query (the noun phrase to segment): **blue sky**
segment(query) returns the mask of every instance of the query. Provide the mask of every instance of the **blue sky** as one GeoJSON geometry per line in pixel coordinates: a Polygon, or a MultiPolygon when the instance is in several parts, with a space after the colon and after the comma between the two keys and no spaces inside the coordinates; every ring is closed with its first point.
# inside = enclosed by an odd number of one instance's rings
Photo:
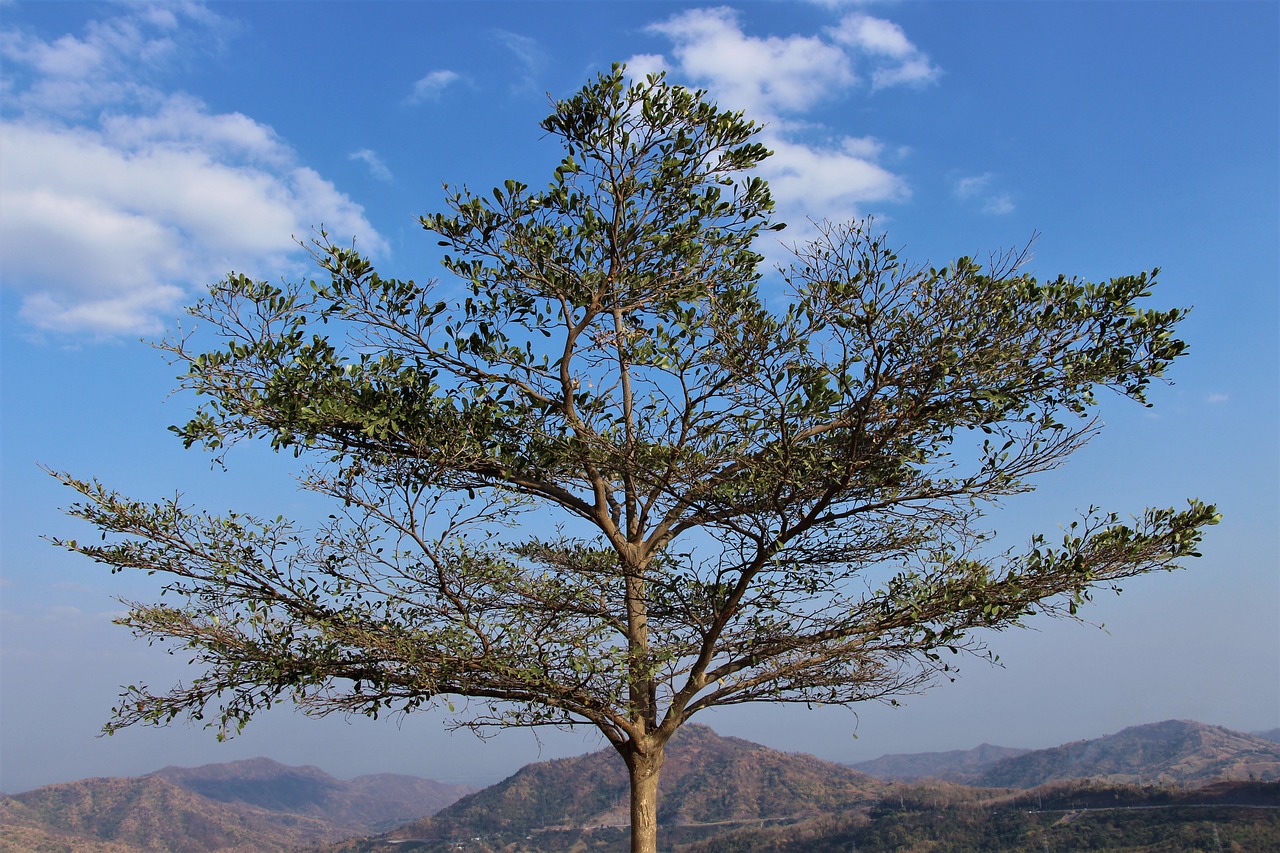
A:
{"type": "Polygon", "coordinates": [[[1043,747],[1172,717],[1254,730],[1280,726],[1280,346],[1280,5],[1272,2],[1012,3],[379,3],[0,3],[0,368],[0,791],[64,780],[263,755],[345,776],[385,770],[487,784],[533,759],[598,748],[593,735],[507,733],[488,743],[443,732],[443,712],[395,723],[309,719],[274,711],[227,745],[187,726],[94,738],[121,683],[174,681],[185,667],[108,623],[119,598],[151,599],[153,579],[113,575],[42,543],[40,534],[85,535],[57,510],[67,499],[36,463],[96,477],[139,498],[183,493],[201,505],[303,516],[322,510],[292,489],[293,461],[254,447],[235,451],[224,473],[168,435],[192,402],[170,394],[176,370],[142,342],[176,328],[198,289],[232,269],[271,279],[307,271],[295,241],[320,224],[370,250],[385,274],[422,279],[442,274],[434,243],[414,219],[441,206],[443,181],[483,189],[507,179],[546,181],[559,156],[537,127],[552,97],[565,96],[617,60],[709,90],[718,101],[766,122],[765,141],[777,152],[765,168],[795,240],[811,218],[873,216],[908,257],[935,263],[1022,246],[1035,234],[1033,272],[1102,278],[1162,267],[1156,303],[1195,306],[1182,331],[1192,346],[1147,410],[1119,399],[1104,400],[1105,432],[1032,495],[1009,503],[995,522],[1015,543],[1093,504],[1127,513],[1201,496],[1226,514],[1188,571],[1136,580],[1086,614],[1107,630],[1059,622],[994,638],[1004,669],[969,664],[956,684],[943,684],[899,709],[737,709],[700,718],[722,732],[840,760],[980,744],[1043,747]]]}

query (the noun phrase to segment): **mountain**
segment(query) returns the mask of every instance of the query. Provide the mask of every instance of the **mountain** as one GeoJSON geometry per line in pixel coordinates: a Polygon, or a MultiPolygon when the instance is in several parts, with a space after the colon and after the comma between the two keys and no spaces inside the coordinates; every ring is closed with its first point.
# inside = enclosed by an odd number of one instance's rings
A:
{"type": "MultiPolygon", "coordinates": [[[[722,737],[703,725],[687,725],[670,742],[662,774],[659,819],[667,839],[707,835],[708,826],[719,832],[734,825],[817,816],[876,798],[887,785],[853,769],[805,755],[783,753],[738,738],[722,737]]],[[[578,836],[592,835],[594,844],[624,836],[629,820],[628,782],[623,762],[611,747],[588,755],[529,765],[504,781],[462,799],[432,817],[394,830],[387,838],[420,840],[426,850],[462,838],[487,838],[490,845],[533,839],[532,850],[568,849],[578,842],[578,836]]]]}
{"type": "Polygon", "coordinates": [[[965,751],[888,755],[849,766],[878,778],[896,781],[912,781],[930,778],[983,787],[1010,788],[1031,788],[1053,781],[1100,778],[1116,782],[1144,782],[1163,785],[1200,786],[1216,780],[1280,780],[1280,745],[1263,737],[1189,721],[1170,721],[1128,728],[1115,734],[1041,750],[1023,750],[987,745],[965,751]]]}
{"type": "Polygon", "coordinates": [[[473,789],[405,776],[383,775],[340,781],[313,767],[289,767],[264,758],[193,768],[169,767],[143,777],[91,779],[49,786],[0,799],[0,851],[75,851],[79,853],[117,853],[142,850],[180,850],[189,853],[283,851],[331,843],[353,835],[379,831],[434,812],[473,789]]]}
{"type": "Polygon", "coordinates": [[[1216,780],[1280,780],[1280,744],[1250,735],[1192,721],[1170,721],[1127,728],[1118,733],[1093,740],[1085,740],[1000,760],[969,781],[987,787],[1030,788],[1057,780],[1100,778],[1112,781],[1185,786],[1200,786],[1216,780]]]}
{"type": "Polygon", "coordinates": [[[328,823],[357,832],[381,831],[434,813],[474,790],[471,786],[446,784],[423,778],[390,774],[363,776],[347,781],[341,781],[314,767],[290,767],[265,758],[189,768],[167,767],[152,774],[214,801],[249,805],[272,811],[320,818],[328,823]]]}
{"type": "Polygon", "coordinates": [[[285,851],[342,838],[340,830],[318,819],[214,802],[156,776],[128,778],[101,778],[48,786],[0,800],[0,836],[7,840],[0,850],[89,850],[96,851],[138,850],[227,851],[285,851]]]}
{"type": "Polygon", "coordinates": [[[1280,728],[1274,728],[1269,730],[1257,732],[1253,732],[1252,734],[1258,737],[1275,742],[1280,742],[1280,728]]]}
{"type": "Polygon", "coordinates": [[[877,759],[849,764],[855,769],[881,779],[897,781],[911,781],[928,778],[960,782],[976,781],[986,770],[999,761],[1027,754],[1030,750],[983,744],[971,750],[904,754],[887,754],[877,759]]]}

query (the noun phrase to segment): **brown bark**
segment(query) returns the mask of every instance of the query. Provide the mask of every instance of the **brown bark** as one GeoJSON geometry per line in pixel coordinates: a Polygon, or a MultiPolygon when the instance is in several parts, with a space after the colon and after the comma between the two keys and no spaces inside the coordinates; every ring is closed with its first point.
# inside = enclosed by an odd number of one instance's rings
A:
{"type": "Polygon", "coordinates": [[[658,788],[660,773],[664,759],[665,744],[651,747],[643,751],[639,745],[634,745],[628,754],[624,756],[629,771],[631,806],[631,853],[657,853],[657,841],[658,788]]]}

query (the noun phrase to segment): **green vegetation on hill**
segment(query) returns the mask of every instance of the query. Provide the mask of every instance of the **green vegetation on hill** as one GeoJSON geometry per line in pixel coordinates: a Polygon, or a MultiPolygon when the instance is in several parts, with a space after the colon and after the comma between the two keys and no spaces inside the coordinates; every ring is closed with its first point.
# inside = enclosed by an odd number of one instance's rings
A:
{"type": "Polygon", "coordinates": [[[108,841],[98,841],[52,826],[39,808],[30,806],[9,797],[0,797],[0,850],[4,853],[133,853],[137,848],[108,841]]]}
{"type": "Polygon", "coordinates": [[[1040,853],[1045,850],[1104,851],[1111,853],[1209,853],[1222,850],[1237,853],[1280,849],[1280,783],[1228,783],[1195,791],[1086,783],[1057,785],[1046,789],[992,799],[983,794],[966,802],[940,800],[937,789],[912,787],[886,798],[874,807],[786,826],[737,830],[677,849],[682,853],[833,853],[853,850],[933,853],[1040,853]]]}
{"type": "MultiPolygon", "coordinates": [[[[1280,848],[1280,783],[1223,783],[1194,790],[1084,782],[1057,784],[1033,791],[993,791],[946,783],[894,786],[876,803],[861,803],[814,818],[746,821],[733,825],[667,827],[665,849],[675,853],[870,853],[1042,853],[1045,849],[1118,853],[1250,853],[1280,848]]],[[[482,833],[391,845],[373,839],[332,848],[345,851],[438,853],[460,849],[475,853],[625,853],[628,839],[622,827],[596,827],[537,831],[527,835],[482,833]]]]}

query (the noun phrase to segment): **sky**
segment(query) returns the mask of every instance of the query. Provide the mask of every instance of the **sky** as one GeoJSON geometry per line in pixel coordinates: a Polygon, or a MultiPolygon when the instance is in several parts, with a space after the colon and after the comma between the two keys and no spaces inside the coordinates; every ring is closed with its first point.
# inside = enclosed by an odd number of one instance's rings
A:
{"type": "Polygon", "coordinates": [[[0,790],[259,756],[319,767],[339,777],[387,771],[486,785],[533,761],[601,748],[594,733],[507,731],[488,741],[446,730],[443,709],[389,721],[313,719],[276,708],[226,744],[196,726],[133,730],[97,737],[121,684],[166,685],[185,676],[186,665],[110,624],[123,600],[153,600],[156,578],[120,575],[53,548],[40,537],[87,535],[59,510],[71,499],[39,466],[91,476],[140,499],[182,494],[201,507],[323,518],[323,507],[294,490],[295,460],[239,447],[223,472],[166,430],[189,415],[193,400],[174,393],[177,369],[146,343],[183,327],[183,307],[231,269],[271,280],[308,274],[298,243],[319,227],[368,251],[386,277],[442,277],[437,246],[415,219],[442,206],[444,182],[483,190],[508,178],[545,182],[561,156],[537,126],[555,100],[621,60],[635,71],[658,71],[766,124],[762,139],[775,153],[760,171],[772,184],[788,239],[802,238],[810,220],[872,216],[907,258],[938,264],[1033,244],[1030,272],[1098,280],[1161,267],[1153,306],[1194,306],[1181,331],[1191,350],[1152,395],[1153,408],[1104,397],[1105,431],[1031,495],[1008,501],[992,522],[1016,541],[1065,523],[1091,504],[1128,514],[1197,497],[1217,504],[1224,516],[1185,571],[1139,578],[1085,612],[1092,625],[1050,621],[992,639],[1003,666],[964,665],[960,677],[892,708],[741,707],[696,717],[722,733],[840,761],[989,744],[1041,748],[1175,717],[1252,731],[1280,726],[1280,7],[1275,2],[1001,3],[938,2],[638,2],[0,3],[0,790]]]}

